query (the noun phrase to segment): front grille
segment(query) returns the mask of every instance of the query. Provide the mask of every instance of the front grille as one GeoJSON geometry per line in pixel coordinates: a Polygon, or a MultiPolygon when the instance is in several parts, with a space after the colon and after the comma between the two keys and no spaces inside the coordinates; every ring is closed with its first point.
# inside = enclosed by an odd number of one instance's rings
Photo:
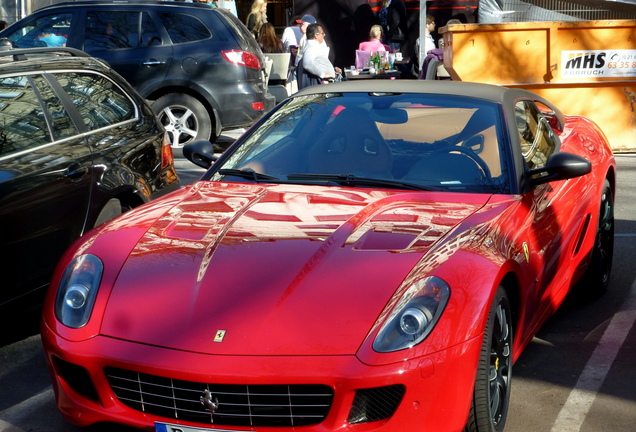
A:
{"type": "Polygon", "coordinates": [[[112,389],[120,402],[136,410],[169,419],[176,419],[206,424],[237,426],[301,426],[319,423],[327,416],[333,399],[333,391],[330,387],[322,385],[231,385],[193,382],[178,380],[114,368],[106,368],[105,373],[112,389]],[[218,406],[211,419],[210,410],[199,401],[205,390],[211,392],[213,400],[218,400],[218,406]]]}
{"type": "Polygon", "coordinates": [[[356,393],[349,416],[348,422],[352,424],[362,423],[382,420],[389,417],[394,413],[402,399],[406,388],[402,385],[392,385],[390,386],[382,387],[358,390],[356,393]]]}

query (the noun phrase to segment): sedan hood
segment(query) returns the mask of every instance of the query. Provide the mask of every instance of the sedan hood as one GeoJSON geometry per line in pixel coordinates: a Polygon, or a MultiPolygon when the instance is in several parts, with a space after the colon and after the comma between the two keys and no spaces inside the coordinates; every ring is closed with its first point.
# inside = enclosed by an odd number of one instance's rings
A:
{"type": "Polygon", "coordinates": [[[200,182],[182,191],[184,198],[155,222],[138,241],[122,269],[108,301],[100,333],[113,337],[182,350],[215,354],[250,355],[334,355],[355,353],[392,295],[412,268],[433,245],[459,223],[484,205],[490,195],[451,194],[289,185],[269,186],[200,182]]]}

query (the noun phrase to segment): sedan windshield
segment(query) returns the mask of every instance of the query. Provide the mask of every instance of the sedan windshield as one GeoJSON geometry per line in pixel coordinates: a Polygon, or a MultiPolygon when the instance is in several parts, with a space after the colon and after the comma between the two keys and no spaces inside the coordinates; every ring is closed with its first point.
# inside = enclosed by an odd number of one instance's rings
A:
{"type": "Polygon", "coordinates": [[[483,193],[507,193],[510,189],[505,160],[500,110],[497,104],[477,99],[444,95],[368,93],[335,93],[298,96],[277,109],[263,124],[253,130],[213,167],[207,178],[219,181],[244,181],[270,183],[316,184],[418,190],[461,191],[483,193]]]}

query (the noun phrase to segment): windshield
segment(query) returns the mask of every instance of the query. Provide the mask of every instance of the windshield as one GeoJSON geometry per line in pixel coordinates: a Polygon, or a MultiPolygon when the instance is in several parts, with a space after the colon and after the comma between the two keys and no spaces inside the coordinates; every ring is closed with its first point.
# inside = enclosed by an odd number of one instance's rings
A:
{"type": "Polygon", "coordinates": [[[207,178],[219,181],[253,181],[267,183],[317,183],[380,188],[399,188],[487,193],[509,193],[509,181],[504,161],[499,105],[477,99],[429,94],[338,93],[295,97],[279,108],[259,128],[254,128],[241,144],[216,163],[207,178]]]}

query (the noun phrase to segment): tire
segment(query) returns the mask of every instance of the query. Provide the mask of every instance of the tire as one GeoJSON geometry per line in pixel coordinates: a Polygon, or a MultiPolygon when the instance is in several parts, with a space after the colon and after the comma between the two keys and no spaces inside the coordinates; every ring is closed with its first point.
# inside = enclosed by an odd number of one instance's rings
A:
{"type": "Polygon", "coordinates": [[[511,309],[507,294],[503,288],[499,287],[491,307],[484,334],[470,412],[468,422],[464,430],[466,432],[500,432],[504,430],[509,403],[512,373],[512,353],[513,333],[511,309]]]}
{"type": "Polygon", "coordinates": [[[614,245],[614,200],[610,183],[606,178],[602,191],[600,202],[599,219],[589,267],[581,280],[585,296],[595,298],[605,293],[608,287],[611,273],[613,259],[614,245]]]}
{"type": "Polygon", "coordinates": [[[173,148],[180,148],[190,142],[197,140],[210,140],[212,132],[212,120],[209,113],[201,102],[190,95],[177,93],[171,93],[160,97],[153,103],[152,107],[153,111],[168,133],[169,139],[173,148]]]}

